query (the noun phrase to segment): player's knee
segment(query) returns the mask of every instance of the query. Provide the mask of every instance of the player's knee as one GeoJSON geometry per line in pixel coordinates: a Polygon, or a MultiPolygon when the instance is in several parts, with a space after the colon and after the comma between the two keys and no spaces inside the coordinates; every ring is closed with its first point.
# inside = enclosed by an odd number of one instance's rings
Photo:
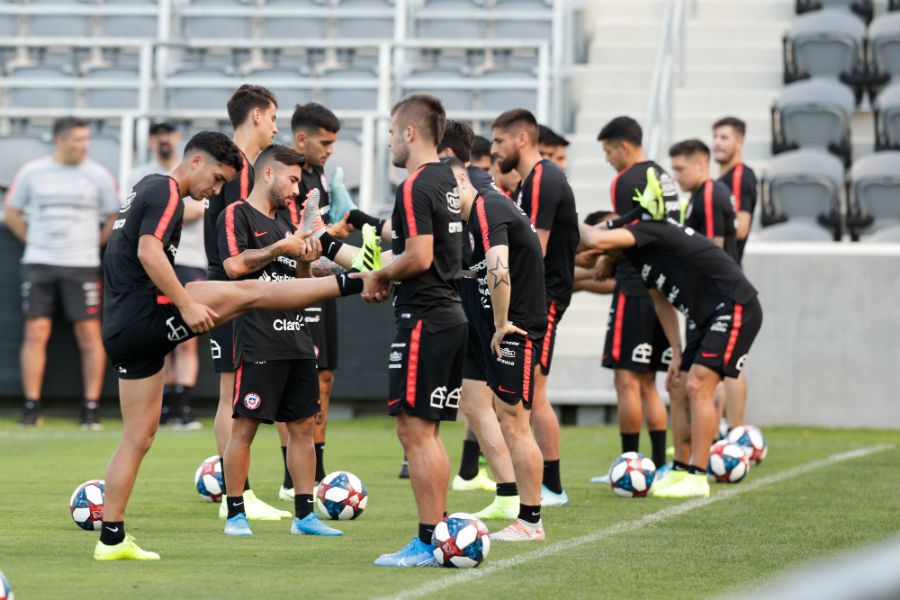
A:
{"type": "Polygon", "coordinates": [[[23,344],[36,345],[46,345],[51,333],[52,327],[52,323],[36,322],[32,322],[27,324],[24,331],[23,344]]]}
{"type": "Polygon", "coordinates": [[[686,389],[689,399],[693,400],[698,398],[706,393],[710,387],[703,377],[694,372],[693,372],[688,375],[686,383],[686,389]]]}
{"type": "Polygon", "coordinates": [[[640,381],[635,373],[623,369],[619,369],[614,371],[614,383],[617,393],[621,394],[626,393],[638,393],[640,389],[640,381]]]}

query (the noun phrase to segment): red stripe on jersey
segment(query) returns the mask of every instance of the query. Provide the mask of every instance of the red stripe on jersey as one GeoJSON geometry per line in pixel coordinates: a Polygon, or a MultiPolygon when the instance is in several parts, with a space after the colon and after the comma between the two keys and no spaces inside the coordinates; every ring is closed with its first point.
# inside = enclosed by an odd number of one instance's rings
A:
{"type": "Polygon", "coordinates": [[[532,181],[531,198],[531,213],[530,218],[532,225],[535,225],[539,209],[540,197],[540,188],[543,168],[542,163],[538,162],[534,168],[534,173],[532,181]]]}
{"type": "Polygon", "coordinates": [[[550,350],[555,329],[557,308],[556,301],[551,301],[548,313],[548,324],[544,339],[544,343],[542,348],[541,365],[546,368],[549,364],[550,350]]]}
{"type": "Polygon", "coordinates": [[[234,216],[235,207],[240,204],[243,204],[243,201],[236,201],[226,207],[225,223],[226,237],[229,253],[229,257],[237,256],[240,252],[237,243],[235,231],[234,216]]]}
{"type": "Polygon", "coordinates": [[[476,213],[478,218],[481,234],[483,247],[485,254],[490,247],[488,231],[488,224],[484,204],[484,198],[481,196],[477,196],[475,201],[476,213]]]}
{"type": "Polygon", "coordinates": [[[742,163],[738,163],[734,168],[732,176],[732,191],[734,199],[734,206],[736,214],[741,208],[741,185],[744,166],[742,163]]]}
{"type": "Polygon", "coordinates": [[[624,314],[626,303],[626,296],[620,291],[617,298],[616,315],[614,324],[612,348],[612,358],[618,362],[621,358],[622,335],[624,314]]]}
{"type": "Polygon", "coordinates": [[[413,204],[413,184],[426,165],[422,165],[403,182],[403,198],[404,210],[407,222],[408,232],[408,237],[413,237],[418,235],[413,204]]]}
{"type": "Polygon", "coordinates": [[[421,341],[421,334],[423,325],[423,321],[419,320],[414,327],[411,333],[408,359],[407,364],[406,401],[411,407],[415,406],[416,399],[418,367],[421,341]]]}
{"type": "Polygon", "coordinates": [[[157,304],[160,305],[165,305],[172,304],[171,300],[165,295],[163,294],[158,294],[156,298],[157,304]]]}
{"type": "Polygon", "coordinates": [[[704,191],[704,203],[706,232],[706,237],[710,238],[714,237],[713,197],[713,189],[714,183],[712,179],[706,180],[704,191]]]}
{"type": "Polygon", "coordinates": [[[733,323],[728,343],[724,356],[724,365],[727,365],[730,361],[742,324],[742,305],[736,303],[734,306],[733,319],[733,323]]]}
{"type": "Polygon", "coordinates": [[[240,199],[247,199],[250,191],[249,170],[249,164],[245,155],[241,151],[242,161],[242,167],[240,175],[240,199]]]}
{"type": "Polygon", "coordinates": [[[527,402],[530,394],[532,371],[534,367],[532,363],[532,340],[526,337],[523,380],[522,393],[523,402],[527,402]]]}
{"type": "Polygon", "coordinates": [[[233,408],[236,407],[239,399],[240,393],[242,374],[243,364],[243,360],[242,360],[235,371],[235,382],[233,402],[233,408]]]}
{"type": "Polygon", "coordinates": [[[299,227],[299,217],[297,209],[297,205],[295,199],[290,199],[287,201],[287,205],[289,213],[289,217],[291,222],[295,227],[299,227]]]}
{"type": "Polygon", "coordinates": [[[177,184],[174,179],[169,178],[169,199],[165,210],[154,232],[154,236],[161,240],[162,239],[181,200],[177,184]]]}
{"type": "Polygon", "coordinates": [[[627,168],[618,172],[612,181],[610,189],[611,200],[611,204],[613,212],[617,212],[618,210],[616,202],[616,189],[618,180],[622,174],[626,172],[629,169],[627,168]]]}

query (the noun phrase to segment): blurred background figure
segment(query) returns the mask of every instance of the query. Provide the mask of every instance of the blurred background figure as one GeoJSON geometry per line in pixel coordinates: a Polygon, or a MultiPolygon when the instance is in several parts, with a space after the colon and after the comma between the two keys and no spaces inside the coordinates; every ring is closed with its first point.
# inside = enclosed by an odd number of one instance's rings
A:
{"type": "Polygon", "coordinates": [[[490,171],[492,163],[491,154],[491,144],[489,140],[482,136],[476,134],[471,150],[471,160],[469,165],[480,168],[486,171],[490,171]]]}
{"type": "Polygon", "coordinates": [[[556,164],[559,168],[565,171],[567,168],[567,148],[570,144],[567,139],[550,128],[544,125],[539,125],[539,140],[538,144],[541,157],[549,160],[556,164]]]}

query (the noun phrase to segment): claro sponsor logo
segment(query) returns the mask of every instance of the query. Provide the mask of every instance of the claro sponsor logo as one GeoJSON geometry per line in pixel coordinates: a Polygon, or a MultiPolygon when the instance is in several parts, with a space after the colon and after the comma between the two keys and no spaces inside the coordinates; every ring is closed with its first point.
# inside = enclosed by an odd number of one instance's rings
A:
{"type": "Polygon", "coordinates": [[[280,332],[287,331],[300,331],[304,326],[303,317],[299,316],[293,320],[285,319],[277,319],[273,320],[273,329],[280,332]]]}

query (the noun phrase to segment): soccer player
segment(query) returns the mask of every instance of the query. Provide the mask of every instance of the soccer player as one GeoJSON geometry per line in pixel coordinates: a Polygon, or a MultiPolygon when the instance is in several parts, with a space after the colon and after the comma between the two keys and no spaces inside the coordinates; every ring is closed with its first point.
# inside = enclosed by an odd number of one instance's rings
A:
{"type": "MultiPolygon", "coordinates": [[[[637,272],[628,261],[619,261],[615,266],[615,283],[602,360],[603,367],[613,369],[618,408],[618,420],[622,452],[639,451],[640,431],[645,420],[651,444],[651,458],[663,475],[666,468],[666,443],[667,411],[656,389],[656,372],[665,372],[671,352],[654,310],[652,301],[637,272]]],[[[613,211],[621,215],[627,214],[637,206],[632,199],[636,190],[644,190],[647,184],[647,171],[651,168],[662,183],[666,203],[677,206],[678,198],[672,179],[658,164],[647,159],[642,148],[642,129],[634,118],[620,116],[609,121],[598,134],[608,163],[618,172],[611,185],[611,202],[613,211]]],[[[608,474],[591,478],[591,483],[609,483],[608,474]]]]}
{"type": "Polygon", "coordinates": [[[81,427],[94,430],[101,428],[99,403],[106,361],[101,336],[100,247],[106,244],[119,207],[117,184],[109,172],[100,164],[88,158],[90,131],[86,122],[70,116],[55,121],[53,128],[54,153],[27,163],[18,171],[6,195],[5,218],[10,232],[26,246],[22,259],[22,308],[24,315],[24,337],[20,351],[20,368],[25,403],[19,426],[32,427],[42,424],[41,394],[46,362],[46,351],[58,305],[72,327],[81,355],[83,398],[81,409],[81,427]]]}
{"type": "MultiPolygon", "coordinates": [[[[277,100],[273,93],[264,87],[245,84],[239,87],[228,101],[227,111],[234,130],[233,139],[239,150],[242,164],[236,177],[225,184],[219,192],[207,198],[204,220],[204,242],[208,263],[208,279],[212,281],[227,281],[217,242],[217,220],[222,211],[231,203],[248,197],[254,182],[253,161],[262,149],[270,145],[277,132],[276,120],[277,100]]],[[[227,323],[211,332],[210,339],[211,353],[215,370],[220,374],[219,399],[214,426],[218,455],[223,456],[231,432],[235,361],[232,323],[227,323]]],[[[257,498],[247,479],[244,491],[247,514],[250,519],[276,520],[290,517],[291,513],[279,510],[257,498]]],[[[287,433],[283,426],[278,425],[283,448],[286,444],[287,433]]],[[[224,498],[219,510],[220,519],[226,517],[227,509],[224,498]]]]}
{"type": "Polygon", "coordinates": [[[755,289],[745,277],[736,262],[712,242],[689,227],[681,227],[665,220],[662,192],[655,177],[648,176],[648,185],[641,197],[642,209],[605,226],[614,228],[604,231],[583,225],[581,231],[583,243],[620,259],[630,261],[649,290],[658,316],[673,351],[666,378],[672,401],[673,435],[675,439],[675,459],[671,473],[655,487],[653,493],[660,497],[683,498],[709,495],[710,490],[706,475],[710,447],[716,435],[716,416],[713,401],[714,390],[723,377],[736,377],[744,367],[749,351],[762,322],[762,311],[755,289]],[[690,338],[682,352],[676,308],[695,323],[698,334],[690,338]],[[683,386],[686,392],[683,396],[674,392],[674,385],[683,386]]]}
{"type": "Polygon", "coordinates": [[[490,171],[492,162],[491,149],[491,141],[481,136],[475,135],[471,148],[471,159],[470,166],[476,167],[488,172],[490,171]]]}
{"type": "Polygon", "coordinates": [[[439,434],[440,421],[455,420],[459,402],[467,334],[467,323],[455,285],[461,269],[463,227],[460,218],[459,192],[452,170],[438,161],[437,145],[442,137],[446,121],[443,106],[436,97],[426,94],[414,94],[401,99],[391,110],[390,145],[393,165],[407,170],[410,174],[398,189],[392,219],[392,261],[381,270],[353,275],[364,280],[363,300],[384,301],[393,282],[395,290],[394,304],[398,327],[389,364],[390,388],[388,409],[396,418],[398,436],[409,460],[409,473],[419,515],[419,531],[409,544],[397,552],[380,556],[374,563],[380,566],[432,566],[431,540],[434,528],[445,514],[450,472],[449,460],[439,434]]]}
{"type": "MultiPolygon", "coordinates": [[[[535,229],[527,216],[507,198],[494,189],[477,191],[471,182],[463,162],[457,158],[444,159],[452,169],[459,187],[461,216],[467,225],[475,289],[461,289],[461,294],[468,294],[472,299],[464,300],[470,325],[469,333],[477,338],[468,344],[466,362],[480,363],[480,377],[469,372],[466,376],[479,379],[464,389],[462,403],[471,427],[486,441],[495,433],[498,419],[507,456],[511,456],[515,479],[497,479],[497,500],[514,497],[513,492],[519,491],[517,520],[504,529],[491,535],[493,541],[543,541],[545,537],[541,517],[542,455],[531,432],[530,417],[534,389],[533,378],[547,324],[546,306],[544,300],[543,254],[535,229]],[[465,395],[479,386],[486,389],[495,406],[472,403],[473,397],[465,395]]],[[[496,514],[475,515],[481,518],[509,518],[500,506],[496,514]]]]}
{"type": "MultiPolygon", "coordinates": [[[[96,560],[157,560],[160,555],[139,549],[131,535],[125,536],[124,513],[143,458],[152,444],[161,410],[164,357],[178,344],[254,309],[278,311],[298,310],[317,301],[362,290],[358,282],[344,274],[334,277],[271,282],[252,280],[235,282],[203,281],[181,286],[172,266],[182,228],[184,195],[198,200],[219,194],[223,185],[237,175],[246,160],[235,144],[220,132],[199,132],[187,143],[181,163],[168,175],[151,175],[141,180],[128,196],[113,227],[104,262],[103,341],[118,378],[123,435],[107,467],[103,526],[94,555],[96,560]],[[172,301],[163,305],[157,302],[158,291],[172,301]]],[[[304,241],[312,234],[294,234],[304,241]]],[[[293,167],[299,180],[299,167],[293,167]]]]}
{"type": "MultiPolygon", "coordinates": [[[[742,161],[742,153],[746,130],[745,122],[735,117],[724,117],[713,124],[713,155],[720,168],[719,181],[731,190],[737,217],[736,235],[737,243],[737,260],[740,265],[751,226],[757,198],[757,182],[754,171],[742,161]]],[[[725,427],[732,428],[744,424],[744,414],[747,392],[744,372],[736,379],[727,378],[724,383],[725,390],[724,415],[727,420],[725,427]]]]}
{"type": "Polygon", "coordinates": [[[571,143],[564,137],[545,125],[539,125],[539,139],[538,143],[539,151],[542,157],[551,161],[564,171],[567,169],[567,148],[571,143]]]}
{"type": "Polygon", "coordinates": [[[545,258],[545,289],[548,312],[548,324],[540,356],[541,368],[536,371],[534,397],[532,412],[536,437],[544,458],[542,504],[546,506],[567,504],[568,499],[560,479],[559,423],[547,396],[547,383],[558,325],[570,301],[573,287],[574,258],[578,242],[578,221],[573,193],[563,172],[551,161],[541,158],[538,148],[538,125],[533,115],[525,109],[515,109],[502,114],[492,123],[493,153],[497,156],[501,173],[517,172],[523,180],[512,197],[535,224],[545,258]]]}
{"type": "MultiPolygon", "coordinates": [[[[229,536],[252,536],[244,507],[243,488],[250,462],[250,448],[260,423],[283,422],[288,429],[287,463],[291,473],[295,513],[291,529],[292,534],[336,536],[342,533],[322,523],[314,512],[313,490],[317,467],[314,443],[315,421],[321,405],[316,351],[304,311],[271,311],[253,310],[237,318],[234,327],[237,365],[235,379],[232,432],[226,448],[224,462],[228,513],[224,531],[229,536]]],[[[260,153],[254,164],[255,181],[253,190],[246,199],[229,204],[218,219],[218,241],[225,271],[230,279],[243,280],[287,281],[299,277],[311,277],[310,264],[318,255],[306,256],[306,242],[294,234],[295,228],[282,212],[296,195],[301,181],[304,155],[281,145],[271,145],[260,153]]]]}

